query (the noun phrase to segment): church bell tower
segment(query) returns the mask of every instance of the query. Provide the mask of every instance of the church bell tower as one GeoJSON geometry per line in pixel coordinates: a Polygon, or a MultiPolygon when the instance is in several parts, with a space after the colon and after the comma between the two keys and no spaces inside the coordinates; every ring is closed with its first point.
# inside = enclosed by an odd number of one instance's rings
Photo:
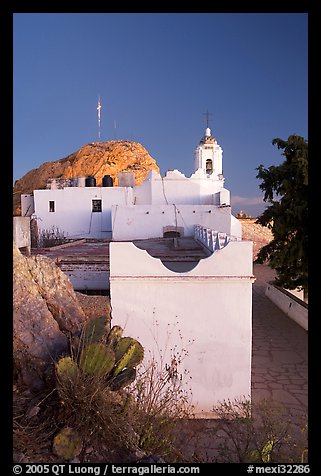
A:
{"type": "Polygon", "coordinates": [[[209,178],[220,180],[224,179],[223,178],[222,169],[222,148],[218,144],[216,139],[211,133],[211,129],[209,128],[207,123],[205,134],[200,141],[195,151],[195,172],[199,169],[203,170],[209,178]]]}

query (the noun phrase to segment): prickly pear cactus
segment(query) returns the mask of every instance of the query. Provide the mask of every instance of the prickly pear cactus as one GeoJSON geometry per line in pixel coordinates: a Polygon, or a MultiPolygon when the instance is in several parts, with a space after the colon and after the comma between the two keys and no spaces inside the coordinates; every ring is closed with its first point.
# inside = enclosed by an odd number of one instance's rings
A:
{"type": "Polygon", "coordinates": [[[108,335],[107,340],[107,345],[108,345],[113,348],[115,348],[118,342],[122,336],[123,332],[123,330],[120,326],[116,325],[112,327],[108,335]]]}
{"type": "Polygon", "coordinates": [[[70,357],[62,357],[64,358],[60,358],[55,367],[56,369],[56,373],[59,381],[63,382],[76,380],[75,379],[78,377],[79,373],[79,369],[75,361],[70,357]]]}
{"type": "Polygon", "coordinates": [[[115,348],[116,365],[112,375],[117,376],[124,368],[134,368],[143,361],[144,355],[144,350],[141,344],[136,340],[130,337],[122,337],[118,342],[115,348]]]}
{"type": "Polygon", "coordinates": [[[82,449],[82,442],[80,437],[77,431],[69,427],[66,427],[58,433],[54,438],[53,443],[53,451],[60,457],[65,460],[70,460],[79,455],[82,449]]]}
{"type": "Polygon", "coordinates": [[[127,386],[135,380],[136,376],[136,369],[134,368],[127,368],[123,370],[117,375],[109,380],[109,385],[112,391],[117,391],[127,386]]]}
{"type": "Polygon", "coordinates": [[[92,376],[103,376],[108,374],[112,369],[115,363],[115,356],[113,350],[101,343],[97,343],[95,344],[91,344],[84,348],[81,353],[79,363],[80,369],[92,376]]]}
{"type": "Polygon", "coordinates": [[[83,329],[81,337],[81,341],[80,345],[84,347],[90,344],[97,343],[101,341],[107,329],[107,319],[104,315],[99,317],[96,317],[88,320],[83,329]]]}

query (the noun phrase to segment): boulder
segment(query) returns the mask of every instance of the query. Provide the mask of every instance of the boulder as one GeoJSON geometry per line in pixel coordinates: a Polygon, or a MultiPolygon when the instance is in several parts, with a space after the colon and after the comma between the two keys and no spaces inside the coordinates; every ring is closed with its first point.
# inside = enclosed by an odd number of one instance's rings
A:
{"type": "Polygon", "coordinates": [[[31,388],[40,389],[53,374],[54,363],[58,356],[69,351],[70,336],[81,329],[86,320],[86,316],[77,299],[71,283],[68,278],[55,264],[50,258],[38,255],[31,257],[23,256],[14,243],[13,254],[13,355],[15,376],[18,382],[26,385],[31,388]]]}

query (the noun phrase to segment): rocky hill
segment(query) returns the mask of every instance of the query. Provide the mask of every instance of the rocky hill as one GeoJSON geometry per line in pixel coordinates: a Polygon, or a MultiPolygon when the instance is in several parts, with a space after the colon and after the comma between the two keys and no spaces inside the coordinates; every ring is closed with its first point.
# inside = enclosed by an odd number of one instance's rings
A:
{"type": "Polygon", "coordinates": [[[20,179],[15,182],[13,192],[13,215],[21,215],[20,202],[20,196],[24,193],[29,193],[36,189],[45,189],[48,178],[72,178],[88,176],[95,176],[97,186],[101,186],[103,175],[110,175],[113,179],[116,186],[118,172],[134,172],[136,184],[141,184],[150,170],[153,169],[160,172],[155,160],[152,158],[144,147],[140,143],[124,140],[118,141],[96,142],[90,143],[82,147],[77,151],[66,157],[56,161],[46,162],[36,169],[31,170],[20,179]]]}

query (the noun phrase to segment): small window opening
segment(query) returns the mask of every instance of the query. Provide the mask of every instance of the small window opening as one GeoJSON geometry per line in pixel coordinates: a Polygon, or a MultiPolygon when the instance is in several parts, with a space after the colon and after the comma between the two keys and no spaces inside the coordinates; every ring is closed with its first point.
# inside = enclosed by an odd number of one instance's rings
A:
{"type": "Polygon", "coordinates": [[[100,199],[96,199],[92,200],[92,212],[102,212],[102,200],[100,199]]]}
{"type": "Polygon", "coordinates": [[[55,212],[55,201],[49,201],[49,212],[55,212]]]}

